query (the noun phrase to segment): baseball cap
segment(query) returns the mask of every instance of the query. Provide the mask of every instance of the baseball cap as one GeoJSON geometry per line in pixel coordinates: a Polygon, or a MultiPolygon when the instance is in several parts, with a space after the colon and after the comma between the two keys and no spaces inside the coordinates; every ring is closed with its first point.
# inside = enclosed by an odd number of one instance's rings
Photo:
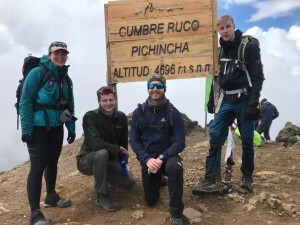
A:
{"type": "Polygon", "coordinates": [[[67,50],[67,46],[64,42],[56,41],[55,41],[51,43],[48,50],[49,53],[62,49],[60,50],[64,50],[68,53],[70,52],[67,50]]]}

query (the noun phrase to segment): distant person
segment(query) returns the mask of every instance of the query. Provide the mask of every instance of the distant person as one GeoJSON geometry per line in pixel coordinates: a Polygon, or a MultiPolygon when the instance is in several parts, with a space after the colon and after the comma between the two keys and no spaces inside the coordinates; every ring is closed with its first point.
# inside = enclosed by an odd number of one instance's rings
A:
{"type": "MultiPolygon", "coordinates": [[[[259,124],[260,120],[259,117],[255,122],[255,132],[259,124]]],[[[257,107],[260,111],[261,109],[261,105],[262,107],[261,103],[260,101],[257,107]]]]}
{"type": "Polygon", "coordinates": [[[271,140],[269,132],[270,132],[270,128],[272,124],[272,121],[278,117],[279,115],[279,113],[277,109],[272,103],[268,102],[266,98],[264,98],[261,102],[261,106],[260,111],[261,109],[260,121],[258,126],[256,130],[257,130],[258,133],[261,134],[263,133],[265,140],[269,141],[271,140]]]}
{"type": "Polygon", "coordinates": [[[27,143],[30,160],[30,170],[27,182],[27,191],[31,212],[30,221],[30,225],[50,225],[50,221],[46,220],[40,209],[40,202],[43,173],[45,177],[47,195],[44,201],[44,207],[66,207],[71,206],[71,200],[62,198],[58,194],[55,189],[57,174],[57,164],[62,149],[64,132],[63,124],[65,124],[68,130],[67,140],[70,145],[75,139],[75,129],[74,104],[72,82],[68,74],[68,66],[65,65],[67,61],[69,52],[65,43],[56,41],[51,43],[48,50],[48,55],[44,55],[39,62],[52,73],[49,80],[43,87],[39,88],[39,84],[42,82],[44,70],[41,66],[35,68],[30,71],[26,78],[23,86],[21,99],[19,105],[22,130],[22,141],[27,143]],[[65,117],[66,113],[70,117],[65,117]]]}
{"type": "Polygon", "coordinates": [[[134,184],[133,178],[129,171],[124,171],[120,163],[122,158],[128,159],[129,155],[128,150],[128,123],[126,115],[122,112],[116,109],[116,94],[113,88],[107,86],[103,86],[97,91],[97,95],[99,106],[97,109],[85,113],[83,120],[84,141],[82,145],[79,153],[76,157],[77,161],[77,167],[80,172],[85,175],[89,175],[94,177],[94,190],[97,195],[95,202],[97,206],[101,207],[107,211],[115,211],[120,209],[121,207],[120,203],[112,199],[109,192],[109,185],[115,185],[125,189],[131,188],[134,184]]]}
{"type": "Polygon", "coordinates": [[[246,60],[245,67],[241,69],[238,58],[239,47],[242,40],[242,32],[239,30],[235,30],[235,26],[233,18],[228,15],[224,15],[218,20],[217,25],[218,31],[220,35],[220,63],[219,81],[220,95],[215,112],[215,117],[209,130],[210,136],[210,147],[208,155],[206,159],[206,169],[204,179],[201,185],[194,188],[191,192],[196,195],[201,195],[205,192],[212,192],[217,189],[216,177],[219,170],[222,146],[224,142],[224,133],[228,133],[228,127],[237,119],[238,126],[242,137],[242,163],[241,167],[242,175],[240,186],[245,189],[251,191],[253,179],[254,163],[254,148],[253,144],[254,126],[254,121],[258,119],[259,115],[259,111],[257,108],[264,78],[259,48],[250,40],[246,45],[244,55],[246,60]]]}
{"type": "Polygon", "coordinates": [[[170,208],[171,220],[171,225],[183,225],[182,219],[184,206],[182,199],[183,191],[183,167],[179,153],[183,151],[185,147],[185,136],[184,123],[181,114],[169,101],[165,96],[166,88],[166,81],[164,77],[159,75],[154,75],[147,81],[147,88],[149,96],[144,104],[139,104],[138,108],[133,113],[130,132],[130,143],[132,148],[141,164],[142,181],[146,204],[153,207],[159,200],[162,177],[164,175],[168,177],[167,182],[170,199],[169,204],[170,208]]]}

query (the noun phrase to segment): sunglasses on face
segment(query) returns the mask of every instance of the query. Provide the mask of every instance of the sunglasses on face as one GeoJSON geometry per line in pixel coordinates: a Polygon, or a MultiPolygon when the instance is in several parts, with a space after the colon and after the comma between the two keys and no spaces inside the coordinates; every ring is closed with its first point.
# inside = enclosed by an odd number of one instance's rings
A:
{"type": "Polygon", "coordinates": [[[158,89],[163,89],[165,87],[164,84],[160,83],[155,84],[151,83],[148,85],[148,89],[154,89],[156,87],[158,89]]]}
{"type": "Polygon", "coordinates": [[[104,87],[100,88],[97,92],[98,96],[99,94],[102,95],[115,94],[115,92],[113,88],[109,87],[104,87]]]}
{"type": "Polygon", "coordinates": [[[67,46],[64,42],[60,42],[57,41],[53,42],[52,42],[50,46],[50,48],[53,47],[60,47],[67,48],[67,46]]]}

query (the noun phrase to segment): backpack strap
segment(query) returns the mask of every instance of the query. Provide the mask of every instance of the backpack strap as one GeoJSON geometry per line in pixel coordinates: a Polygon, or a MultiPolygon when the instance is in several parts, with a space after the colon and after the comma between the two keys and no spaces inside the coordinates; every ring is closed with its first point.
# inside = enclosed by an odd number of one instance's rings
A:
{"type": "Polygon", "coordinates": [[[141,104],[139,103],[137,106],[138,118],[135,125],[137,127],[141,130],[147,127],[146,121],[144,117],[145,105],[145,103],[141,104]]]}
{"type": "MultiPolygon", "coordinates": [[[[42,81],[40,81],[38,89],[39,90],[49,81],[52,75],[52,72],[41,63],[39,65],[43,70],[43,77],[42,81]]],[[[46,109],[50,107],[43,106],[40,108],[41,105],[36,103],[34,105],[34,110],[36,110],[36,112],[39,108],[44,111],[44,114],[46,126],[47,131],[49,131],[51,130],[50,121],[48,113],[46,109]]]]}
{"type": "Polygon", "coordinates": [[[249,73],[246,67],[245,54],[245,50],[246,46],[249,41],[249,36],[242,36],[241,42],[238,49],[238,55],[239,65],[241,70],[245,71],[245,73],[246,73],[249,85],[249,87],[252,87],[252,84],[249,73]]]}
{"type": "Polygon", "coordinates": [[[43,77],[42,82],[41,80],[38,87],[38,91],[40,89],[50,80],[52,73],[48,68],[41,63],[39,65],[43,70],[43,77]]]}
{"type": "Polygon", "coordinates": [[[174,106],[173,104],[169,102],[168,106],[167,107],[167,120],[171,127],[173,126],[173,114],[174,106]]]}
{"type": "Polygon", "coordinates": [[[69,76],[67,76],[67,80],[68,90],[68,99],[70,103],[70,107],[71,105],[72,103],[73,105],[73,89],[72,91],[73,88],[71,82],[71,80],[69,76]]]}
{"type": "Polygon", "coordinates": [[[220,46],[218,49],[218,62],[220,66],[220,60],[223,53],[223,48],[220,46]]]}

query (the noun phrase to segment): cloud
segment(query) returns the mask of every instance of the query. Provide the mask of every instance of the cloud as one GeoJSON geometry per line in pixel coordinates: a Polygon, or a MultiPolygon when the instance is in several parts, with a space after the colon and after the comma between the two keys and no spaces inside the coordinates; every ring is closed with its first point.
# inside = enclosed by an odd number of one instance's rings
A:
{"type": "Polygon", "coordinates": [[[237,5],[248,5],[255,8],[256,12],[255,13],[251,15],[250,19],[247,20],[247,22],[254,22],[262,20],[267,18],[271,18],[275,19],[276,18],[289,16],[295,13],[296,9],[300,9],[300,1],[294,0],[284,0],[286,1],[278,0],[221,0],[218,4],[224,8],[229,10],[232,6],[237,5]]]}
{"type": "Polygon", "coordinates": [[[228,9],[233,5],[242,5],[251,4],[257,2],[257,0],[221,0],[217,3],[226,9],[228,9]]]}
{"type": "Polygon", "coordinates": [[[266,97],[270,101],[276,105],[280,113],[279,118],[274,121],[271,130],[271,137],[274,139],[279,131],[284,127],[285,123],[289,121],[292,122],[298,126],[300,125],[300,118],[294,115],[299,115],[300,111],[300,107],[296,106],[299,101],[299,93],[296,91],[298,88],[300,80],[300,66],[299,68],[300,52],[299,45],[300,31],[299,26],[294,26],[287,30],[271,27],[266,32],[257,27],[250,28],[245,32],[248,34],[254,35],[260,40],[261,48],[262,61],[264,65],[264,69],[265,79],[262,92],[262,97],[266,97]]]}
{"type": "Polygon", "coordinates": [[[300,8],[300,1],[290,0],[284,0],[286,1],[278,0],[273,0],[271,1],[260,1],[254,4],[254,7],[257,8],[257,12],[252,15],[248,22],[253,22],[261,20],[267,18],[275,18],[288,16],[292,14],[295,10],[300,8]]]}
{"type": "MultiPolygon", "coordinates": [[[[82,136],[82,117],[86,111],[97,108],[96,89],[106,84],[106,50],[104,12],[104,4],[108,1],[84,0],[46,0],[42,1],[30,0],[26,1],[10,0],[1,0],[0,5],[0,64],[2,80],[2,86],[0,93],[2,106],[0,113],[0,154],[5,157],[0,157],[0,171],[11,168],[17,164],[21,163],[28,159],[27,147],[20,140],[21,134],[16,129],[15,93],[18,81],[21,77],[21,70],[24,57],[29,53],[39,56],[46,53],[49,45],[52,41],[59,40],[66,42],[70,51],[68,63],[70,67],[69,72],[74,84],[76,115],[79,119],[76,124],[77,137],[82,136]]],[[[279,130],[283,128],[285,122],[290,121],[300,127],[300,108],[296,104],[299,100],[298,86],[300,78],[299,72],[300,42],[300,27],[295,25],[288,30],[279,29],[275,27],[264,30],[258,27],[249,28],[246,32],[259,38],[261,45],[262,60],[264,65],[265,80],[262,95],[275,104],[280,112],[279,118],[275,120],[271,128],[271,138],[275,138],[279,130]]],[[[180,111],[184,113],[193,120],[197,120],[202,127],[205,123],[204,102],[204,78],[167,80],[167,96],[180,111]]],[[[133,111],[139,102],[143,102],[147,97],[146,82],[134,82],[117,84],[119,108],[127,114],[133,111]]],[[[208,121],[213,118],[209,114],[208,121]]],[[[236,4],[239,1],[230,1],[236,4]]]]}

